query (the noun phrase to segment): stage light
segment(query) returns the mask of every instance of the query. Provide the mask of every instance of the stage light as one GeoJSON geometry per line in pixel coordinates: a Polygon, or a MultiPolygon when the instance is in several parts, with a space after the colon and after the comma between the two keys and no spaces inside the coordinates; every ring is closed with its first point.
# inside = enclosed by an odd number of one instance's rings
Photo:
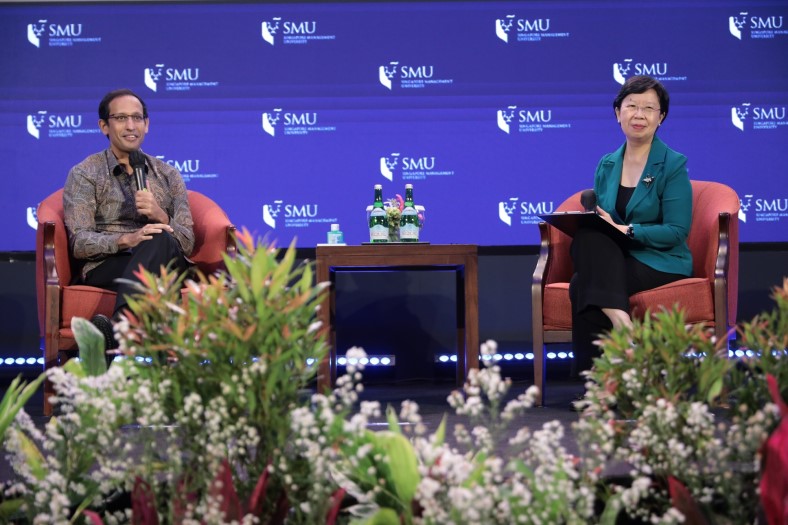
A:
{"type": "MultiPolygon", "coordinates": [[[[515,362],[534,361],[534,356],[533,352],[505,352],[507,353],[488,354],[480,355],[479,358],[482,361],[489,361],[498,362],[502,361],[511,362],[515,362]]],[[[558,352],[547,352],[546,358],[552,360],[561,360],[574,359],[574,354],[570,351],[562,351],[558,352]]],[[[443,364],[452,363],[456,363],[457,359],[456,354],[435,354],[435,361],[443,364]]]]}
{"type": "Polygon", "coordinates": [[[394,366],[396,362],[395,356],[391,355],[370,355],[364,358],[359,359],[357,358],[352,358],[348,359],[345,355],[337,356],[337,366],[343,367],[349,364],[354,365],[361,364],[367,367],[387,367],[394,366]]]}

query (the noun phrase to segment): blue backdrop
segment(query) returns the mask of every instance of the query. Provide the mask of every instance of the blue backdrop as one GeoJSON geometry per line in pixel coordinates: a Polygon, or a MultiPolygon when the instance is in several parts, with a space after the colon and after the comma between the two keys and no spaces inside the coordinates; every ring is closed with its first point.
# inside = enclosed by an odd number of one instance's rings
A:
{"type": "Polygon", "coordinates": [[[689,156],[690,178],[729,183],[742,198],[741,241],[788,241],[788,190],[784,181],[788,165],[788,8],[783,1],[684,1],[639,2],[631,7],[606,1],[262,4],[234,3],[1,5],[0,148],[4,186],[0,200],[0,251],[34,250],[35,207],[45,196],[62,186],[70,167],[108,144],[97,127],[97,103],[108,90],[128,86],[145,99],[152,117],[144,151],[179,167],[188,187],[210,195],[227,211],[234,223],[287,244],[295,237],[302,248],[325,242],[330,223],[339,222],[350,244],[368,240],[364,209],[372,201],[374,184],[382,183],[386,197],[404,193],[404,184],[413,182],[416,201],[427,208],[423,239],[433,243],[538,244],[537,213],[552,211],[569,194],[590,186],[598,159],[624,142],[612,110],[612,99],[627,76],[644,73],[660,78],[671,93],[670,114],[658,133],[671,147],[689,156]]]}

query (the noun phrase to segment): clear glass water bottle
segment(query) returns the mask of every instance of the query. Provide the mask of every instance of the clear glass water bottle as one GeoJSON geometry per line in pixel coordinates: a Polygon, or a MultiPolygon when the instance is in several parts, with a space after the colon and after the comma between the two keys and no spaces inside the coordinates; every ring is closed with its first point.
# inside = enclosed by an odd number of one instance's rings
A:
{"type": "Polygon", "coordinates": [[[414,206],[413,193],[413,189],[412,184],[406,184],[406,192],[403,210],[401,214],[399,231],[400,235],[400,241],[405,242],[419,242],[420,223],[417,210],[414,206]]]}
{"type": "Polygon", "coordinates": [[[375,197],[372,209],[369,216],[369,220],[370,242],[375,243],[383,243],[388,242],[389,230],[388,218],[384,207],[382,193],[382,185],[376,184],[374,187],[375,193],[375,197]]]}

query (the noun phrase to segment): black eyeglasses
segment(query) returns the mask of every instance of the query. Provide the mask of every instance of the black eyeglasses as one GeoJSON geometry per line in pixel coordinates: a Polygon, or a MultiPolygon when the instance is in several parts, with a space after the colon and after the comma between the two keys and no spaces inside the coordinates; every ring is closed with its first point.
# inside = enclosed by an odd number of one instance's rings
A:
{"type": "Polygon", "coordinates": [[[146,117],[144,115],[136,114],[132,115],[118,114],[113,114],[108,116],[108,119],[112,119],[116,120],[121,123],[125,123],[128,119],[132,119],[136,123],[140,123],[144,121],[146,117]]]}

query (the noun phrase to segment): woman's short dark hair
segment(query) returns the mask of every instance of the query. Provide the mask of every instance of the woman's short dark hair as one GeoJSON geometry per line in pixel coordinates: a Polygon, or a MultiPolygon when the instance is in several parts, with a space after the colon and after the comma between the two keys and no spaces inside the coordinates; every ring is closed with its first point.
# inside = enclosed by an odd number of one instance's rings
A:
{"type": "Polygon", "coordinates": [[[132,96],[138,99],[142,106],[143,114],[143,118],[148,118],[147,106],[143,100],[135,93],[129,89],[118,89],[107,93],[101,101],[98,108],[98,113],[100,119],[108,122],[109,114],[109,106],[112,100],[122,96],[132,96]]]}
{"type": "Polygon", "coordinates": [[[621,88],[613,103],[614,109],[620,110],[624,99],[631,94],[640,94],[652,89],[656,91],[660,104],[660,112],[663,116],[663,121],[667,116],[669,108],[669,94],[661,82],[649,76],[632,76],[627,79],[621,88]]]}

